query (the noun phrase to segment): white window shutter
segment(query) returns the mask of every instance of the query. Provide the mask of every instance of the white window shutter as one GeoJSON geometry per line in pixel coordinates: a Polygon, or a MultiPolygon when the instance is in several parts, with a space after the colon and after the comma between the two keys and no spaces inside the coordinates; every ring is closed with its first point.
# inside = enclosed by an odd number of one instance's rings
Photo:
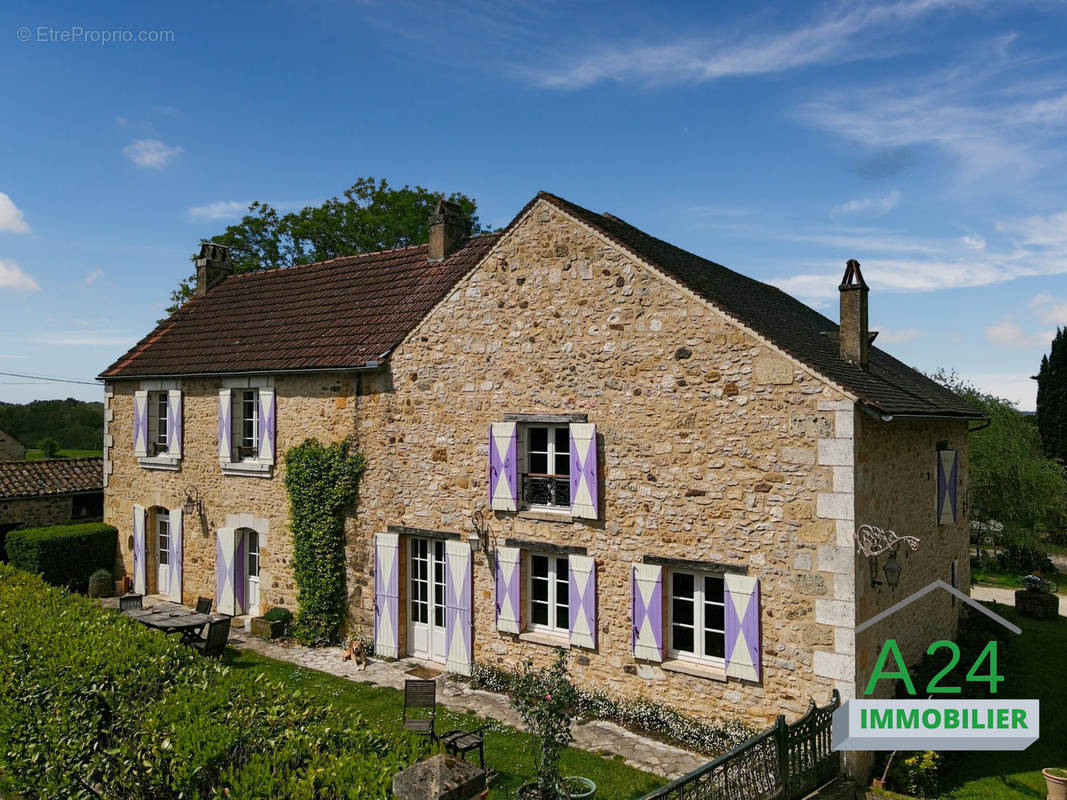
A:
{"type": "Polygon", "coordinates": [[[724,576],[725,590],[725,655],[727,676],[752,681],[760,681],[761,663],[760,587],[758,578],[726,572],[724,576]]]}
{"type": "Polygon", "coordinates": [[[514,422],[491,423],[489,445],[489,504],[491,509],[503,511],[517,511],[519,491],[518,484],[518,467],[517,426],[514,422]]]}
{"type": "Polygon", "coordinates": [[[664,658],[664,610],[663,583],[664,571],[662,566],[646,564],[634,564],[632,574],[632,644],[634,657],[650,661],[662,662],[664,658]]]}
{"type": "Polygon", "coordinates": [[[168,599],[178,603],[182,603],[182,582],[183,534],[183,511],[181,507],[169,510],[169,554],[168,599]]]}
{"type": "Polygon", "coordinates": [[[133,572],[134,592],[143,595],[146,590],[147,565],[146,560],[146,509],[139,505],[133,505],[133,572]]]}
{"type": "Polygon", "coordinates": [[[511,633],[520,633],[521,626],[521,549],[512,547],[498,547],[496,551],[496,622],[498,630],[511,633]]]}
{"type": "Polygon", "coordinates": [[[170,458],[180,459],[182,455],[183,421],[183,413],[182,392],[178,390],[168,390],[167,412],[168,416],[167,425],[167,443],[168,447],[167,454],[170,458]]]}
{"type": "Polygon", "coordinates": [[[135,457],[148,457],[148,391],[137,390],[134,395],[133,422],[133,444],[135,457]]]}
{"type": "Polygon", "coordinates": [[[216,608],[220,614],[236,615],[236,603],[234,573],[235,543],[235,530],[231,528],[219,528],[217,532],[216,565],[217,576],[216,599],[216,608]]]}
{"type": "Polygon", "coordinates": [[[446,670],[463,675],[471,675],[473,638],[472,615],[472,557],[470,545],[463,540],[447,540],[445,544],[446,552],[446,634],[446,670]]]}
{"type": "Polygon", "coordinates": [[[588,519],[598,519],[599,492],[596,427],[591,423],[572,423],[569,427],[570,444],[570,481],[571,511],[572,517],[588,519]]]}
{"type": "Polygon", "coordinates": [[[218,405],[218,452],[219,462],[224,465],[232,462],[232,415],[231,390],[222,388],[219,392],[218,405]]]}
{"type": "Polygon", "coordinates": [[[571,645],[591,649],[596,649],[596,564],[592,557],[571,554],[568,558],[569,572],[569,615],[570,641],[571,645]]]}
{"type": "Polygon", "coordinates": [[[400,569],[399,534],[379,533],[375,535],[374,616],[374,639],[375,655],[386,658],[400,658],[399,627],[399,573],[400,569]]]}
{"type": "Polygon", "coordinates": [[[265,463],[274,464],[275,460],[276,418],[276,395],[273,389],[262,388],[258,392],[258,460],[265,463]]]}

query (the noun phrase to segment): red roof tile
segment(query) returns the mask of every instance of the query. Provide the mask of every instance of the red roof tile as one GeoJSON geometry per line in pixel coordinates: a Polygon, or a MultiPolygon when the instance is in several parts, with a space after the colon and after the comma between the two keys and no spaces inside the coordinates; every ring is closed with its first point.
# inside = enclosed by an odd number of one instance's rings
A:
{"type": "Polygon", "coordinates": [[[46,460],[0,462],[0,498],[30,497],[67,494],[103,490],[103,458],[79,458],[46,460]]]}

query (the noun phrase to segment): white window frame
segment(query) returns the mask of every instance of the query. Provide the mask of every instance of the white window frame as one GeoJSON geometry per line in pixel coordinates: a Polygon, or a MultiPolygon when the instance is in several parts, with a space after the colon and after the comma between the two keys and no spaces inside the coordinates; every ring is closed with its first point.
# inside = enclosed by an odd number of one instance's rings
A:
{"type": "Polygon", "coordinates": [[[725,669],[725,657],[706,654],[705,641],[705,632],[710,631],[722,634],[725,644],[725,605],[726,599],[725,576],[720,573],[679,569],[666,570],[666,600],[668,608],[667,621],[667,658],[710,666],[719,669],[725,669]],[[676,649],[674,645],[674,577],[679,574],[692,576],[694,581],[693,603],[694,607],[693,621],[694,651],[690,652],[676,649]],[[715,605],[723,606],[723,630],[706,626],[705,603],[706,577],[722,579],[723,593],[720,599],[710,601],[715,605]]]}
{"type": "Polygon", "coordinates": [[[167,407],[169,400],[169,392],[181,390],[181,383],[176,380],[153,380],[141,382],[139,389],[147,392],[147,450],[150,455],[138,457],[138,463],[142,468],[175,471],[180,468],[181,459],[168,455],[170,428],[167,407]],[[159,405],[161,401],[164,405],[163,413],[167,434],[166,443],[158,453],[152,455],[159,441],[159,405]]]}
{"type": "Polygon", "coordinates": [[[569,557],[565,554],[532,551],[525,553],[523,566],[524,568],[526,596],[525,608],[526,630],[555,637],[570,637],[569,623],[570,599],[569,584],[569,557]],[[548,559],[548,625],[533,622],[533,610],[534,602],[533,591],[534,575],[533,567],[534,559],[542,557],[548,559]],[[559,588],[561,584],[567,587],[567,625],[560,628],[557,624],[559,609],[559,588]],[[561,576],[560,571],[560,561],[564,561],[566,565],[561,576]]]}
{"type": "Polygon", "coordinates": [[[167,454],[169,439],[169,420],[168,416],[169,400],[169,393],[165,391],[150,391],[148,395],[148,410],[149,414],[148,427],[148,448],[153,457],[167,454]]]}
{"type": "MultiPolygon", "coordinates": [[[[530,511],[569,515],[571,511],[570,484],[570,425],[563,423],[520,423],[519,430],[521,449],[519,483],[519,509],[530,511]],[[543,473],[530,473],[530,457],[531,453],[530,434],[533,429],[545,429],[549,431],[547,438],[546,466],[555,470],[557,452],[555,430],[565,430],[567,439],[567,473],[558,473],[554,471],[543,473]],[[535,474],[539,476],[549,476],[557,479],[566,478],[568,485],[568,501],[566,505],[541,504],[527,503],[524,499],[526,478],[528,474],[535,474]]],[[[541,453],[546,451],[536,451],[541,453]]]]}
{"type": "Polygon", "coordinates": [[[259,399],[261,389],[274,389],[274,379],[269,376],[248,376],[235,378],[224,378],[221,388],[230,390],[230,456],[231,460],[220,465],[224,475],[270,478],[273,473],[273,464],[259,459],[259,399]],[[238,447],[242,445],[243,398],[246,391],[254,392],[253,440],[256,451],[256,457],[239,458],[238,447]]]}
{"type": "Polygon", "coordinates": [[[256,463],[259,459],[259,430],[258,421],[259,407],[259,389],[254,387],[231,390],[231,460],[236,463],[256,463]],[[241,448],[254,450],[255,455],[245,456],[240,456],[241,448]],[[245,428],[250,422],[251,428],[251,437],[245,437],[245,428]],[[246,407],[247,403],[251,403],[251,415],[246,417],[246,407]]]}

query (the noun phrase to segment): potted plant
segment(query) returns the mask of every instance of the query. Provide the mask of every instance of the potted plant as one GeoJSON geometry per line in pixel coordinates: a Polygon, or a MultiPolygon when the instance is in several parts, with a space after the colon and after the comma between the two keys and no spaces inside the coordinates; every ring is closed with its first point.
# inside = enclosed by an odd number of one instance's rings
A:
{"type": "Polygon", "coordinates": [[[577,694],[569,679],[567,671],[568,652],[560,648],[553,663],[548,668],[534,669],[532,659],[525,660],[521,673],[511,686],[510,700],[537,741],[534,757],[537,779],[520,787],[518,796],[523,800],[567,800],[572,797],[592,798],[597,788],[589,779],[575,777],[561,778],[559,771],[559,762],[562,752],[574,738],[571,729],[577,703],[577,694]]]}
{"type": "Polygon", "coordinates": [[[252,635],[267,639],[274,639],[287,634],[293,618],[292,612],[283,607],[273,607],[262,616],[253,618],[250,623],[250,631],[252,635]]]}
{"type": "Polygon", "coordinates": [[[1048,800],[1067,800],[1067,769],[1061,768],[1046,768],[1041,771],[1046,781],[1047,796],[1048,800]]]}
{"type": "Polygon", "coordinates": [[[88,582],[88,597],[107,597],[112,596],[114,585],[112,571],[102,568],[92,573],[88,582]]]}

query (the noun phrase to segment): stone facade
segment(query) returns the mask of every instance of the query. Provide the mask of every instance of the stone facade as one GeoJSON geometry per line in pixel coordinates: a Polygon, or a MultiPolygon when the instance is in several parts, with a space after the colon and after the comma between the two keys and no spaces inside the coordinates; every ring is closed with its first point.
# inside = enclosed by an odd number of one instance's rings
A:
{"type": "MultiPolygon", "coordinates": [[[[252,526],[266,537],[262,547],[263,605],[295,606],[281,454],[310,435],[330,442],[353,435],[367,460],[358,509],[348,523],[350,621],[354,629],[369,634],[375,617],[373,537],[394,525],[467,539],[476,511],[488,515],[494,546],[510,541],[583,548],[597,566],[597,647],[575,648],[574,675],[582,684],[633,698],[646,696],[703,717],[739,716],[754,727],[803,712],[810,696],[824,704],[832,688],[854,697],[873,664],[880,627],[855,640],[854,626],[936,576],[947,578],[950,560],[957,559],[960,586],[967,586],[966,513],[953,526],[934,525],[936,447],[946,441],[961,454],[961,498],[966,496],[966,422],[879,421],[859,411],[855,398],[548,202],[538,202],[392,353],[379,371],[358,375],[276,376],[278,464],[269,478],[224,476],[216,459],[217,379],[182,380],[185,431],[180,471],[147,470],[134,458],[130,441],[136,380],[110,381],[106,395],[107,520],[120,527],[123,565],[131,571],[131,506],[177,508],[192,484],[203,498],[204,516],[185,522],[184,601],[215,593],[215,531],[220,527],[252,526]],[[744,570],[761,581],[761,680],[744,681],[678,663],[638,661],[632,656],[631,568],[649,558],[678,559],[744,570]],[[600,499],[598,520],[487,510],[488,428],[508,414],[584,414],[597,428],[600,499]],[[866,561],[855,556],[854,528],[865,521],[923,538],[923,548],[908,559],[898,589],[871,591],[866,561]]],[[[482,553],[474,555],[473,651],[475,660],[514,670],[527,656],[544,663],[553,653],[543,635],[501,633],[496,629],[494,575],[482,553]]],[[[901,633],[911,656],[933,631],[945,636],[955,628],[950,608],[931,610],[922,629],[901,633]]],[[[406,646],[407,535],[400,535],[400,644],[406,646]]]]}
{"type": "Polygon", "coordinates": [[[23,444],[6,432],[0,430],[0,461],[16,461],[23,460],[25,456],[26,448],[23,444]]]}
{"type": "MultiPolygon", "coordinates": [[[[70,524],[72,520],[72,495],[0,499],[0,526],[24,528],[28,528],[70,524]]],[[[91,520],[74,520],[78,521],[93,521],[91,520]]]]}
{"type": "MultiPolygon", "coordinates": [[[[120,559],[127,574],[132,575],[132,506],[172,509],[182,506],[188,486],[197,487],[205,510],[200,518],[184,518],[182,601],[192,604],[198,596],[216,596],[216,531],[221,527],[249,527],[260,533],[261,558],[261,611],[275,604],[295,608],[295,591],[289,562],[292,550],[288,527],[288,505],[283,484],[284,465],[280,455],[269,477],[224,475],[218,461],[217,428],[218,391],[224,386],[220,379],[188,379],[181,381],[184,427],[182,460],[179,471],[144,468],[134,456],[132,444],[133,394],[143,385],[137,380],[110,381],[107,387],[105,412],[108,428],[104,460],[111,466],[106,490],[105,521],[119,528],[120,559]]],[[[324,374],[312,376],[279,376],[271,380],[277,396],[277,450],[278,454],[312,436],[328,442],[350,437],[354,427],[354,399],[357,378],[352,375],[324,374]]],[[[148,591],[155,591],[153,575],[156,561],[148,535],[148,591]]],[[[152,531],[152,513],[147,530],[152,531]]]]}

